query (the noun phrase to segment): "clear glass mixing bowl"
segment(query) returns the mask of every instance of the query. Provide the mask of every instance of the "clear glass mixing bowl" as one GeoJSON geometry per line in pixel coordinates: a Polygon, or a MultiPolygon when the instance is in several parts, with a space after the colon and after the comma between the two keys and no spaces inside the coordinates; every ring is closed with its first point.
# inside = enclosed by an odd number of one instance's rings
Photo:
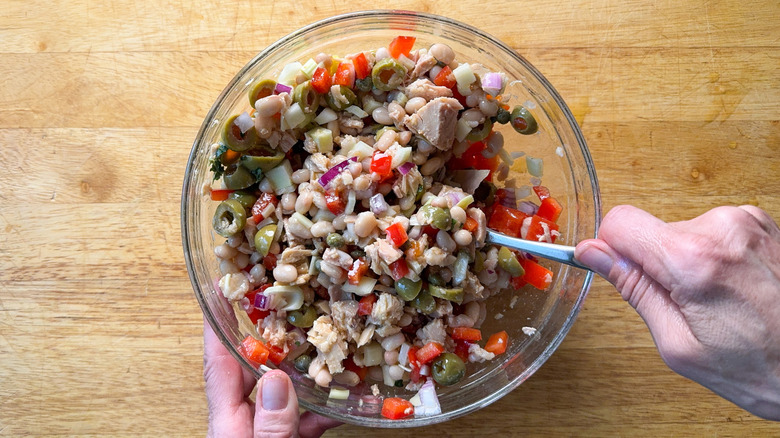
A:
{"type": "MultiPolygon", "coordinates": [[[[211,219],[217,204],[201,194],[202,185],[211,179],[209,156],[211,145],[218,140],[220,123],[231,115],[246,110],[247,89],[257,78],[276,77],[284,65],[293,61],[303,62],[321,52],[342,55],[386,46],[396,35],[409,35],[417,38],[415,47],[428,47],[437,42],[446,43],[456,51],[457,60],[484,64],[489,70],[505,72],[512,81],[504,95],[511,96],[510,105],[523,104],[529,108],[539,124],[538,133],[530,136],[517,135],[508,125],[495,125],[503,131],[507,152],[522,151],[545,160],[542,181],[565,208],[559,222],[562,235],[558,242],[568,244],[595,237],[601,217],[600,198],[595,170],[581,131],[567,106],[549,82],[526,60],[505,44],[482,31],[448,18],[407,11],[367,11],[333,17],[305,27],[275,42],[246,64],[221,93],[208,113],[196,138],[186,167],[181,206],[183,247],[187,266],[195,293],[206,319],[235,358],[258,378],[264,372],[251,366],[239,353],[237,347],[246,335],[239,326],[230,305],[213,287],[220,274],[213,248],[225,240],[212,231],[211,219]]],[[[551,356],[572,326],[589,288],[593,274],[563,265],[544,262],[554,273],[554,283],[548,291],[539,291],[528,286],[520,291],[511,291],[491,298],[488,303],[488,316],[482,327],[484,334],[506,329],[511,341],[508,351],[489,362],[469,365],[467,376],[456,386],[438,389],[442,414],[389,421],[379,415],[380,405],[361,402],[361,395],[371,393],[366,386],[353,389],[348,400],[328,400],[328,393],[290,366],[282,366],[293,378],[301,407],[345,422],[372,427],[413,427],[433,424],[464,415],[491,404],[523,383],[551,356]],[[521,329],[526,326],[538,329],[535,335],[529,337],[521,329]],[[514,306],[509,305],[517,295],[514,306]]],[[[397,395],[408,399],[413,394],[403,389],[384,387],[385,395],[397,395]]],[[[514,174],[520,183],[530,185],[528,174],[514,174]]]]}

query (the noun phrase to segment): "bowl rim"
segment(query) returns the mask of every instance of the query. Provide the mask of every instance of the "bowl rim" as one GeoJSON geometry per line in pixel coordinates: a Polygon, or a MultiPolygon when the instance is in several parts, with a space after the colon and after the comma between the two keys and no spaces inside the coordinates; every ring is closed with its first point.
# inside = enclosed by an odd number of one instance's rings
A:
{"type": "MultiPolygon", "coordinates": [[[[236,350],[220,328],[203,295],[197,292],[200,288],[195,273],[194,261],[191,255],[187,208],[187,196],[195,159],[198,154],[198,145],[225,98],[246,72],[274,50],[324,26],[363,19],[382,18],[407,19],[411,21],[420,20],[452,26],[477,35],[488,41],[518,63],[544,87],[570,127],[583,158],[591,187],[595,223],[593,239],[597,237],[602,214],[602,205],[597,175],[586,141],[580,127],[567,105],[552,84],[526,59],[502,41],[479,29],[463,22],[439,15],[408,10],[373,9],[345,13],[322,19],[302,27],[272,42],[252,58],[237,72],[220,93],[205,116],[191,148],[184,176],[180,213],[183,253],[193,291],[205,318],[220,341],[243,368],[255,369],[236,350]]],[[[484,397],[477,403],[460,407],[447,413],[429,417],[413,417],[401,420],[392,420],[354,415],[345,415],[299,398],[302,407],[315,413],[349,423],[373,427],[398,428],[431,425],[457,418],[481,409],[499,400],[518,387],[541,367],[557,349],[572,327],[589,292],[594,274],[588,270],[568,316],[555,336],[533,363],[533,372],[528,373],[529,368],[496,391],[484,397]]],[[[255,370],[256,374],[263,374],[255,370]]]]}

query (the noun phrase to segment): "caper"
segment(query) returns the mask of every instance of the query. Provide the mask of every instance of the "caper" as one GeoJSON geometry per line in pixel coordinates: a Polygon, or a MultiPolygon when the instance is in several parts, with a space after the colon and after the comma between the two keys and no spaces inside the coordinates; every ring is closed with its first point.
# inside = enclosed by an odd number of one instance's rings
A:
{"type": "Polygon", "coordinates": [[[454,353],[444,353],[435,359],[431,367],[434,380],[439,384],[445,386],[450,386],[460,381],[465,376],[465,365],[462,359],[454,353]]]}
{"type": "Polygon", "coordinates": [[[435,286],[445,286],[445,283],[443,279],[439,273],[433,272],[435,273],[430,273],[428,276],[428,283],[435,286]]]}
{"type": "Polygon", "coordinates": [[[420,292],[422,288],[422,281],[413,281],[407,278],[402,278],[396,282],[395,287],[397,295],[405,301],[410,301],[416,298],[420,292]]]}
{"type": "Polygon", "coordinates": [[[244,166],[231,165],[223,176],[224,183],[227,188],[233,190],[237,190],[247,188],[256,182],[255,176],[244,166]]]}
{"type": "Polygon", "coordinates": [[[357,103],[357,97],[353,91],[347,87],[342,85],[343,86],[339,86],[339,92],[343,99],[333,95],[333,90],[331,89],[325,96],[325,100],[329,107],[336,111],[344,111],[348,107],[357,103]]]}
{"type": "Polygon", "coordinates": [[[485,140],[488,136],[492,130],[493,124],[491,120],[486,118],[483,124],[474,128],[467,134],[466,139],[473,142],[485,140]]]}
{"type": "Polygon", "coordinates": [[[539,129],[536,121],[532,114],[524,107],[517,105],[511,113],[510,122],[513,128],[520,134],[529,135],[534,134],[539,129]]]}
{"type": "Polygon", "coordinates": [[[344,246],[345,242],[343,236],[337,233],[333,232],[327,235],[326,240],[327,245],[333,248],[340,248],[344,246]]]}
{"type": "Polygon", "coordinates": [[[464,288],[445,288],[445,287],[429,285],[429,291],[431,296],[440,298],[460,304],[463,300],[464,292],[464,288]]]}
{"type": "Polygon", "coordinates": [[[220,235],[224,237],[230,237],[242,231],[246,223],[246,211],[243,205],[238,201],[234,199],[227,199],[218,205],[213,218],[212,225],[214,230],[220,235]]]}
{"type": "Polygon", "coordinates": [[[272,95],[276,86],[276,81],[269,79],[262,79],[254,84],[250,89],[248,95],[251,106],[254,107],[257,100],[272,95]]]}
{"type": "Polygon", "coordinates": [[[293,92],[293,100],[299,104],[305,113],[313,113],[319,106],[320,96],[313,88],[310,81],[306,81],[296,86],[293,92]]]}
{"type": "Polygon", "coordinates": [[[502,246],[498,253],[498,260],[499,266],[507,272],[513,277],[521,276],[524,274],[524,270],[514,253],[506,247],[502,246]]]}
{"type": "Polygon", "coordinates": [[[254,238],[255,250],[259,253],[264,257],[268,255],[270,248],[273,243],[275,234],[277,230],[277,224],[269,224],[257,231],[254,238]]]}
{"type": "Polygon", "coordinates": [[[307,354],[302,355],[297,357],[294,361],[294,367],[299,371],[303,373],[307,373],[310,365],[313,359],[307,354]]]}
{"type": "Polygon", "coordinates": [[[449,210],[448,210],[430,205],[426,205],[420,208],[420,213],[422,213],[423,219],[426,223],[430,223],[435,228],[442,230],[449,230],[452,225],[452,219],[449,210]]]}
{"type": "Polygon", "coordinates": [[[367,255],[366,254],[363,250],[359,249],[355,249],[350,252],[350,256],[354,259],[363,258],[367,255]]]}
{"type": "Polygon", "coordinates": [[[428,290],[422,290],[410,303],[413,308],[417,309],[424,314],[430,314],[435,310],[436,306],[436,302],[431,295],[428,290]]]}
{"type": "Polygon", "coordinates": [[[250,171],[255,171],[259,169],[266,172],[278,166],[285,159],[285,154],[279,150],[272,150],[266,147],[261,147],[252,149],[241,156],[240,163],[250,171]]]}
{"type": "Polygon", "coordinates": [[[403,81],[407,73],[407,69],[395,59],[391,58],[386,58],[377,62],[372,69],[372,75],[371,75],[374,87],[382,91],[390,91],[398,87],[403,81]]]}
{"type": "Polygon", "coordinates": [[[372,77],[368,76],[362,79],[357,79],[355,82],[355,88],[359,90],[360,91],[367,92],[372,90],[373,84],[372,77]]]}
{"type": "Polygon", "coordinates": [[[234,123],[238,115],[232,115],[226,122],[223,127],[222,134],[222,139],[229,149],[239,152],[245,151],[255,146],[259,138],[259,137],[254,126],[242,133],[240,128],[234,123]]]}
{"type": "Polygon", "coordinates": [[[501,124],[505,124],[509,122],[511,117],[511,116],[510,112],[503,108],[499,107],[498,111],[496,115],[496,122],[497,122],[501,124]]]}
{"type": "Polygon", "coordinates": [[[309,306],[304,309],[295,310],[287,314],[287,321],[292,325],[296,327],[303,328],[307,328],[312,327],[313,323],[318,317],[316,309],[312,306],[309,306]]]}
{"type": "Polygon", "coordinates": [[[243,190],[239,190],[231,193],[230,192],[229,199],[235,199],[241,203],[246,209],[250,209],[253,206],[257,199],[258,198],[251,193],[243,190]]]}

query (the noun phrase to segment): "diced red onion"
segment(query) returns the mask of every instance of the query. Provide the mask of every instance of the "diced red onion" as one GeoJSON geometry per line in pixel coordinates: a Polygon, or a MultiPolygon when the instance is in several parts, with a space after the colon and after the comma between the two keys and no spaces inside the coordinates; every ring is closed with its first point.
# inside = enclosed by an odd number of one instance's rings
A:
{"type": "Polygon", "coordinates": [[[466,196],[465,193],[461,192],[452,191],[447,193],[448,198],[451,200],[453,206],[459,203],[466,196]]]}
{"type": "Polygon", "coordinates": [[[405,162],[405,163],[398,167],[399,172],[403,175],[405,175],[416,165],[412,162],[405,162]]]}
{"type": "Polygon", "coordinates": [[[415,415],[426,416],[437,415],[441,413],[441,408],[432,379],[427,379],[418,392],[421,403],[421,405],[415,409],[415,415]]]}
{"type": "Polygon", "coordinates": [[[320,177],[318,181],[320,185],[325,189],[329,183],[345,168],[352,162],[357,162],[357,157],[355,156],[343,161],[336,165],[331,168],[320,177]]]}
{"type": "Polygon", "coordinates": [[[489,94],[493,95],[497,95],[501,90],[503,81],[501,74],[492,72],[483,75],[481,81],[481,86],[484,91],[489,94]]]}
{"type": "Polygon", "coordinates": [[[234,121],[235,125],[239,128],[242,134],[246,133],[250,129],[254,126],[254,122],[247,112],[242,112],[234,121]]]}
{"type": "Polygon", "coordinates": [[[537,212],[538,208],[538,206],[532,202],[530,201],[521,201],[517,207],[517,209],[529,215],[529,216],[533,216],[537,212]]]}
{"type": "Polygon", "coordinates": [[[270,301],[267,296],[262,293],[259,293],[255,295],[254,307],[260,310],[268,310],[269,308],[269,301],[270,301]]]}
{"type": "Polygon", "coordinates": [[[250,303],[250,302],[248,297],[244,297],[240,300],[240,304],[243,310],[249,312],[254,304],[250,303]]]}
{"type": "Polygon", "coordinates": [[[515,193],[514,189],[505,189],[506,196],[501,199],[501,205],[512,208],[517,209],[517,202],[515,193]]]}
{"type": "Polygon", "coordinates": [[[380,215],[386,212],[389,206],[381,193],[377,193],[369,199],[370,208],[371,212],[376,215],[380,215]]]}
{"type": "Polygon", "coordinates": [[[288,94],[292,91],[292,87],[279,83],[277,83],[275,87],[274,92],[275,94],[288,93],[288,94]]]}

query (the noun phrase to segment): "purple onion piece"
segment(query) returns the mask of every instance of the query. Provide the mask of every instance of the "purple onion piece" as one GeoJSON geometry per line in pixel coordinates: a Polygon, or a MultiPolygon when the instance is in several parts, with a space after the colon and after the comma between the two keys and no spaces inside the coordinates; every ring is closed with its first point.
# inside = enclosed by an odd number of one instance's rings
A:
{"type": "Polygon", "coordinates": [[[376,215],[380,215],[386,212],[389,206],[381,193],[378,193],[371,197],[369,202],[370,204],[370,211],[376,215]]]}
{"type": "Polygon", "coordinates": [[[343,161],[336,165],[331,168],[320,177],[318,181],[320,185],[325,189],[329,183],[345,168],[352,162],[358,161],[356,156],[343,161]]]}
{"type": "Polygon", "coordinates": [[[412,162],[406,162],[397,168],[402,175],[405,175],[416,165],[412,162]]]}
{"type": "Polygon", "coordinates": [[[275,88],[274,91],[275,94],[288,93],[288,94],[292,91],[292,87],[279,83],[277,83],[275,88]]]}
{"type": "Polygon", "coordinates": [[[255,297],[254,303],[254,307],[260,310],[268,310],[269,301],[267,296],[266,296],[262,293],[258,293],[255,297]]]}
{"type": "Polygon", "coordinates": [[[537,213],[538,207],[537,205],[530,201],[521,201],[517,207],[518,210],[530,216],[531,216],[537,213]]]}

